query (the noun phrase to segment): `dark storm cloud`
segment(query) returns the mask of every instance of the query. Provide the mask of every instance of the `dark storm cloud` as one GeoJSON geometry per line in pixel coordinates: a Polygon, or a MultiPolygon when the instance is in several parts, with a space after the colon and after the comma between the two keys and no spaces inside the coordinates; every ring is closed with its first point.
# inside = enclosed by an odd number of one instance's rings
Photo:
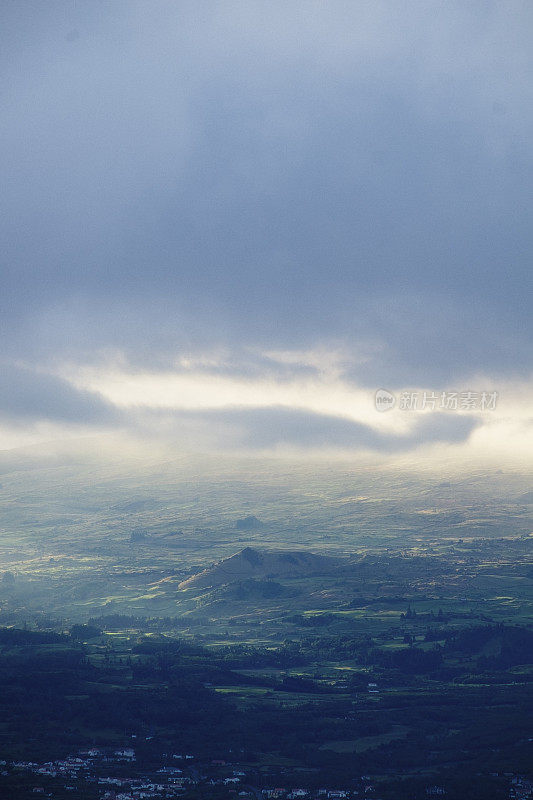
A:
{"type": "Polygon", "coordinates": [[[1,90],[4,118],[1,135],[3,271],[1,306],[4,355],[29,361],[90,360],[109,348],[121,349],[134,363],[169,364],[178,353],[212,347],[303,348],[330,339],[354,348],[366,340],[377,343],[375,356],[349,374],[366,385],[438,384],[476,372],[495,374],[521,373],[530,367],[531,146],[531,4],[353,2],[349,3],[27,2],[2,4],[4,48],[1,90]]]}

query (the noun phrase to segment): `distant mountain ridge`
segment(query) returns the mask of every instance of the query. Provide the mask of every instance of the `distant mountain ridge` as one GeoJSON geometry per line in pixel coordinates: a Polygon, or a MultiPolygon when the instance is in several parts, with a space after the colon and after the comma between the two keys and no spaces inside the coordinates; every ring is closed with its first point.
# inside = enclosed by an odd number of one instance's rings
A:
{"type": "Polygon", "coordinates": [[[247,547],[227,558],[223,559],[210,567],[180,583],[178,589],[204,589],[217,587],[230,583],[251,579],[286,578],[306,577],[315,574],[322,574],[330,572],[338,568],[339,560],[332,557],[315,554],[307,551],[265,551],[247,547]]]}

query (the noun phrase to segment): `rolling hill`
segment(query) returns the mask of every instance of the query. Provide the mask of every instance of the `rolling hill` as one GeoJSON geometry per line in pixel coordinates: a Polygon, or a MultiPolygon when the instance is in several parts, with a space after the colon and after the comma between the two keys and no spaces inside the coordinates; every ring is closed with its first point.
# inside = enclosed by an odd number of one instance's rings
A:
{"type": "Polygon", "coordinates": [[[251,579],[288,578],[306,577],[312,575],[330,573],[336,569],[339,563],[338,559],[305,551],[265,551],[247,547],[233,555],[194,575],[179,584],[179,590],[192,589],[204,589],[217,587],[230,583],[251,579]]]}

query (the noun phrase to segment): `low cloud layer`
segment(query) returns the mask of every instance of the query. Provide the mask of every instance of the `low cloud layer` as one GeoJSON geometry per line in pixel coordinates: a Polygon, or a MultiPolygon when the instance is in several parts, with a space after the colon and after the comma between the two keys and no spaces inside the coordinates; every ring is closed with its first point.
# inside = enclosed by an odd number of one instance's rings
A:
{"type": "Polygon", "coordinates": [[[19,432],[22,445],[69,435],[118,435],[131,442],[136,440],[148,454],[152,446],[177,452],[250,452],[334,454],[374,454],[381,458],[410,452],[414,460],[429,447],[445,448],[462,460],[470,449],[490,461],[520,457],[533,442],[527,400],[528,384],[506,385],[497,390],[486,384],[471,385],[466,391],[437,393],[427,386],[406,388],[397,393],[394,408],[383,412],[376,406],[375,393],[345,377],[345,356],[337,351],[269,353],[254,359],[252,352],[240,370],[228,355],[218,362],[213,353],[197,360],[187,359],[173,371],[144,372],[112,366],[65,366],[63,375],[46,374],[26,367],[4,367],[0,407],[0,437],[19,432]],[[445,403],[447,396],[456,397],[455,403],[445,403]],[[409,397],[417,398],[416,402],[404,402],[409,397]]]}
{"type": "Polygon", "coordinates": [[[110,403],[96,393],[77,388],[61,378],[48,374],[39,373],[27,368],[4,364],[0,368],[0,420],[17,425],[37,423],[41,421],[82,425],[116,425],[120,419],[120,412],[110,403]]]}
{"type": "Polygon", "coordinates": [[[242,450],[297,450],[361,452],[393,453],[411,451],[432,443],[460,443],[466,441],[473,430],[481,421],[475,418],[438,414],[418,419],[408,433],[398,434],[380,432],[368,425],[332,416],[275,407],[258,409],[236,409],[198,414],[178,414],[173,421],[177,426],[199,425],[210,434],[213,443],[219,448],[242,450]]]}

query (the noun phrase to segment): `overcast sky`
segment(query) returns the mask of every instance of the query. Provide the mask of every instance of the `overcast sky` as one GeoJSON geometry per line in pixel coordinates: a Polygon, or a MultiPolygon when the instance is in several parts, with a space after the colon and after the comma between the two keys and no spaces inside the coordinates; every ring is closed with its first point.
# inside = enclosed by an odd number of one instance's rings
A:
{"type": "Polygon", "coordinates": [[[147,436],[170,435],[175,447],[303,447],[394,452],[437,442],[492,449],[506,441],[531,446],[531,346],[533,7],[530,2],[272,1],[213,2],[8,0],[1,4],[1,253],[0,449],[59,436],[116,430],[147,436]],[[436,409],[433,415],[375,412],[372,396],[380,386],[393,391],[499,391],[498,406],[491,415],[436,409]]]}

